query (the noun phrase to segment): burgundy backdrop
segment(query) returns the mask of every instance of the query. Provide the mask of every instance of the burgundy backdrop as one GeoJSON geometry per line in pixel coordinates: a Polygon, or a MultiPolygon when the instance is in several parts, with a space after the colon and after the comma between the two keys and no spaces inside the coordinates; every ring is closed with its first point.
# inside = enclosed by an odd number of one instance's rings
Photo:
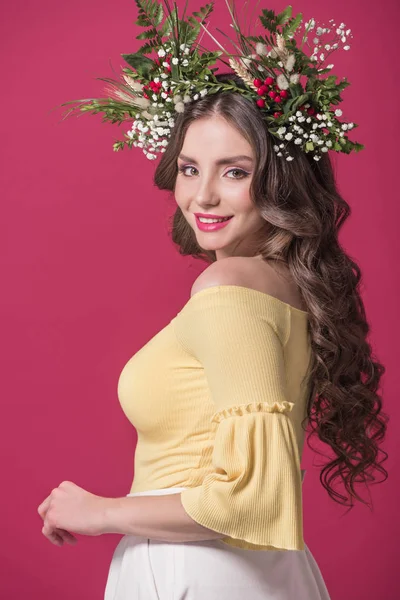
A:
{"type": "MultiPolygon", "coordinates": [[[[77,546],[54,547],[42,534],[37,507],[62,480],[70,480],[98,495],[116,497],[128,493],[133,475],[135,432],[121,411],[116,394],[118,376],[127,360],[178,312],[189,296],[191,284],[205,265],[190,258],[180,257],[167,232],[167,217],[174,209],[174,199],[152,186],[155,165],[137,149],[112,152],[112,142],[123,134],[123,128],[102,123],[99,115],[61,121],[62,110],[51,110],[67,100],[100,96],[103,84],[94,78],[114,75],[124,63],[120,55],[138,49],[135,3],[131,0],[70,0],[66,2],[15,0],[1,6],[2,81],[1,158],[2,217],[0,221],[2,369],[2,480],[1,509],[2,525],[0,597],[5,600],[102,599],[111,556],[121,536],[80,537],[77,546]]],[[[335,156],[340,190],[354,211],[340,236],[347,251],[359,262],[364,275],[363,295],[371,327],[371,342],[388,371],[384,381],[385,406],[395,424],[398,413],[394,370],[397,366],[399,255],[395,174],[398,167],[394,126],[398,127],[397,102],[399,86],[396,74],[398,3],[394,0],[367,5],[361,0],[321,3],[293,1],[294,11],[327,23],[330,17],[352,29],[351,51],[333,53],[334,73],[348,78],[352,85],[342,93],[344,118],[360,124],[349,136],[367,146],[360,154],[335,156]]],[[[306,446],[302,466],[307,469],[304,491],[305,540],[319,563],[333,600],[393,600],[399,596],[397,578],[399,526],[398,509],[399,472],[393,427],[383,447],[390,453],[388,482],[371,488],[374,512],[359,504],[348,514],[331,500],[319,482],[319,457],[306,446]]],[[[212,27],[226,28],[227,12],[223,0],[217,0],[212,27]]],[[[280,11],[287,5],[281,1],[260,6],[280,11]]],[[[206,2],[191,1],[194,10],[206,2]]]]}

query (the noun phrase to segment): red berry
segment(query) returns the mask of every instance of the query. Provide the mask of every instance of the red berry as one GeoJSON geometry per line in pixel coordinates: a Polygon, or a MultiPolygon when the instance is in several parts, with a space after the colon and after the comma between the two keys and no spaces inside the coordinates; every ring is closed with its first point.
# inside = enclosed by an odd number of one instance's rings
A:
{"type": "Polygon", "coordinates": [[[285,90],[281,90],[280,92],[280,96],[283,98],[287,98],[288,96],[288,92],[285,90]]]}
{"type": "Polygon", "coordinates": [[[257,100],[256,103],[259,106],[257,107],[264,108],[265,106],[265,101],[261,98],[257,100]]]}
{"type": "Polygon", "coordinates": [[[262,81],[259,79],[254,79],[253,83],[255,87],[259,88],[262,84],[262,81]]]}
{"type": "Polygon", "coordinates": [[[258,88],[257,93],[258,95],[262,96],[266,94],[267,93],[267,89],[266,87],[262,85],[262,86],[258,88]]]}
{"type": "Polygon", "coordinates": [[[275,112],[273,116],[275,117],[273,118],[277,118],[282,115],[282,113],[278,111],[276,112],[275,112]]]}
{"type": "Polygon", "coordinates": [[[276,103],[280,103],[282,100],[281,96],[280,95],[276,95],[274,99],[276,103]]]}
{"type": "Polygon", "coordinates": [[[307,113],[310,115],[314,115],[315,113],[315,109],[313,107],[309,107],[307,110],[307,113]]]}
{"type": "Polygon", "coordinates": [[[274,79],[271,77],[267,77],[265,80],[265,85],[272,85],[274,83],[274,79]]]}
{"type": "Polygon", "coordinates": [[[271,90],[272,91],[268,92],[268,96],[274,99],[276,94],[275,92],[271,90]]]}
{"type": "Polygon", "coordinates": [[[144,91],[143,96],[144,98],[149,99],[149,97],[144,91]]]}

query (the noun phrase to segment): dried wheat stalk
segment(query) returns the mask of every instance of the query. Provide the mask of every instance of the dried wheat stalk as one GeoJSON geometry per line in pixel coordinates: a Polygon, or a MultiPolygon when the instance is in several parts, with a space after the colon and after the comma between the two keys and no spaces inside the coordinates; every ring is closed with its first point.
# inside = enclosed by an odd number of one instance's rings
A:
{"type": "Polygon", "coordinates": [[[237,61],[234,59],[230,58],[229,63],[231,67],[239,77],[241,77],[246,84],[249,85],[252,89],[257,91],[258,88],[254,85],[253,81],[254,79],[246,68],[237,61]]]}

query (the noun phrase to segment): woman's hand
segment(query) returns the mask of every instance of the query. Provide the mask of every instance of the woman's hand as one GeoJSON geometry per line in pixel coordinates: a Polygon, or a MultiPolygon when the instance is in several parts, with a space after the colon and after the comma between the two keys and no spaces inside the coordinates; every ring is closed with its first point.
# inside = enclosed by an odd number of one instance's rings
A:
{"type": "Polygon", "coordinates": [[[42,532],[53,544],[62,545],[64,541],[68,543],[75,544],[78,540],[69,532],[72,531],[79,534],[95,536],[100,535],[105,532],[104,524],[106,511],[112,499],[97,496],[68,481],[63,481],[58,488],[53,489],[51,493],[38,507],[38,511],[44,522],[42,532]]]}

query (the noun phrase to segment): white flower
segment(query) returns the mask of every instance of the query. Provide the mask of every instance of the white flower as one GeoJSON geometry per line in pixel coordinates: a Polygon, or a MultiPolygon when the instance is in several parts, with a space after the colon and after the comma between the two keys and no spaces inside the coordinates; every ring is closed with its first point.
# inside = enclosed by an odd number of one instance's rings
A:
{"type": "Polygon", "coordinates": [[[329,51],[331,47],[329,44],[326,44],[324,47],[324,49],[329,51]]]}
{"type": "Polygon", "coordinates": [[[311,117],[307,117],[309,118],[306,118],[306,122],[309,123],[311,123],[312,120],[311,117]]]}
{"type": "Polygon", "coordinates": [[[294,159],[295,158],[291,156],[287,156],[286,159],[288,161],[290,161],[294,159]]]}
{"type": "Polygon", "coordinates": [[[313,123],[312,127],[313,129],[317,129],[319,125],[317,123],[313,123]]]}
{"type": "Polygon", "coordinates": [[[167,68],[169,65],[169,63],[165,61],[162,63],[162,67],[163,66],[167,68]]]}
{"type": "Polygon", "coordinates": [[[284,74],[280,74],[277,78],[276,81],[278,86],[281,90],[285,90],[288,89],[289,85],[289,84],[284,74]]]}
{"type": "Polygon", "coordinates": [[[283,152],[279,152],[278,151],[277,156],[283,156],[282,153],[283,152]]]}
{"type": "Polygon", "coordinates": [[[169,82],[168,82],[164,80],[163,82],[162,80],[162,84],[161,84],[164,89],[167,89],[169,86],[169,82]]]}
{"type": "Polygon", "coordinates": [[[343,35],[341,38],[342,43],[345,43],[346,41],[346,36],[343,35]]]}
{"type": "Polygon", "coordinates": [[[291,74],[289,79],[290,81],[290,83],[297,84],[299,82],[300,78],[300,74],[296,73],[292,74],[291,74]]]}
{"type": "Polygon", "coordinates": [[[314,18],[311,18],[310,21],[309,21],[304,24],[307,31],[310,31],[314,29],[316,23],[314,18]]]}
{"type": "Polygon", "coordinates": [[[152,97],[155,102],[158,98],[159,97],[155,94],[152,94],[152,97]]]}
{"type": "Polygon", "coordinates": [[[304,122],[306,119],[306,117],[302,116],[300,117],[298,117],[298,122],[304,122]]]}
{"type": "Polygon", "coordinates": [[[199,94],[195,94],[193,97],[193,98],[195,101],[198,100],[199,96],[199,94]]]}
{"type": "Polygon", "coordinates": [[[262,55],[266,55],[267,53],[267,46],[264,44],[260,42],[256,44],[256,53],[261,56],[262,55]]]}
{"type": "Polygon", "coordinates": [[[303,141],[302,138],[296,138],[294,141],[295,144],[298,145],[302,144],[303,141]]]}
{"type": "Polygon", "coordinates": [[[347,45],[343,47],[344,50],[348,50],[351,48],[349,47],[351,46],[347,45]]]}
{"type": "Polygon", "coordinates": [[[344,123],[341,127],[342,127],[342,130],[346,130],[348,129],[348,125],[344,123]]]}
{"type": "Polygon", "coordinates": [[[354,127],[354,123],[350,122],[352,123],[348,123],[348,128],[349,130],[353,128],[354,127]]]}
{"type": "Polygon", "coordinates": [[[330,149],[325,146],[321,148],[321,151],[324,152],[328,152],[329,150],[330,149]]]}
{"type": "Polygon", "coordinates": [[[169,140],[165,139],[161,141],[160,144],[160,145],[165,147],[166,146],[168,145],[168,141],[169,140]]]}
{"type": "Polygon", "coordinates": [[[279,145],[280,148],[284,148],[284,143],[283,143],[279,145]]]}
{"type": "Polygon", "coordinates": [[[205,88],[203,88],[200,92],[200,94],[203,98],[206,94],[207,96],[208,90],[205,88]]]}
{"type": "Polygon", "coordinates": [[[164,130],[163,127],[157,127],[156,130],[158,135],[162,136],[164,134],[164,130]]]}
{"type": "Polygon", "coordinates": [[[184,54],[187,55],[189,54],[190,50],[189,46],[188,48],[187,46],[184,51],[184,54]]]}
{"type": "Polygon", "coordinates": [[[297,117],[301,117],[302,116],[302,112],[299,110],[298,109],[296,113],[295,113],[297,117]]]}
{"type": "Polygon", "coordinates": [[[346,34],[348,37],[351,32],[351,29],[347,29],[349,30],[346,30],[346,34]]]}
{"type": "Polygon", "coordinates": [[[174,65],[178,65],[179,61],[180,60],[176,57],[172,58],[172,64],[174,65]]]}
{"type": "Polygon", "coordinates": [[[162,73],[161,76],[162,79],[166,79],[168,78],[168,74],[164,73],[162,73]]]}
{"type": "Polygon", "coordinates": [[[319,38],[317,37],[316,36],[313,40],[314,45],[315,44],[318,44],[319,42],[319,38]]]}
{"type": "Polygon", "coordinates": [[[321,61],[325,60],[325,56],[324,53],[321,53],[320,55],[320,59],[321,61]]]}
{"type": "Polygon", "coordinates": [[[332,69],[334,66],[334,64],[330,64],[325,68],[330,69],[332,69]]]}
{"type": "Polygon", "coordinates": [[[279,146],[278,145],[274,145],[273,148],[275,152],[278,152],[279,150],[279,146]]]}
{"type": "Polygon", "coordinates": [[[323,33],[323,28],[319,27],[318,27],[316,31],[316,35],[319,36],[321,36],[323,33]]]}
{"type": "Polygon", "coordinates": [[[183,51],[185,50],[186,46],[183,42],[180,46],[180,50],[183,51]]]}
{"type": "Polygon", "coordinates": [[[283,62],[282,61],[278,61],[278,65],[281,67],[283,67],[283,62]]]}
{"type": "Polygon", "coordinates": [[[314,160],[319,161],[321,157],[316,155],[313,156],[314,160]]]}
{"type": "Polygon", "coordinates": [[[175,103],[182,102],[182,96],[178,94],[174,96],[173,101],[175,103]]]}
{"type": "Polygon", "coordinates": [[[280,135],[284,135],[282,134],[286,133],[286,127],[281,127],[277,130],[277,134],[280,135]]]}
{"type": "Polygon", "coordinates": [[[165,50],[162,48],[158,50],[158,56],[160,57],[164,57],[166,54],[165,50]]]}
{"type": "Polygon", "coordinates": [[[342,110],[340,109],[336,109],[335,111],[335,115],[338,117],[342,116],[342,110]]]}
{"type": "Polygon", "coordinates": [[[188,66],[189,62],[187,59],[185,59],[182,61],[182,65],[185,67],[188,66]]]}
{"type": "Polygon", "coordinates": [[[326,146],[331,147],[332,145],[332,141],[330,140],[328,140],[325,142],[326,146]]]}
{"type": "Polygon", "coordinates": [[[285,139],[289,141],[293,138],[293,134],[290,132],[289,132],[285,135],[285,139]]]}
{"type": "Polygon", "coordinates": [[[185,95],[183,98],[183,102],[186,103],[191,102],[191,97],[189,95],[185,95]]]}
{"type": "Polygon", "coordinates": [[[327,121],[326,125],[328,126],[326,127],[331,127],[332,126],[332,122],[331,121],[327,121]]]}
{"type": "Polygon", "coordinates": [[[339,28],[336,29],[336,34],[339,35],[343,34],[342,33],[341,29],[339,28]]]}
{"type": "Polygon", "coordinates": [[[291,53],[286,61],[285,66],[286,71],[288,72],[292,71],[293,68],[295,63],[295,55],[291,53]]]}

